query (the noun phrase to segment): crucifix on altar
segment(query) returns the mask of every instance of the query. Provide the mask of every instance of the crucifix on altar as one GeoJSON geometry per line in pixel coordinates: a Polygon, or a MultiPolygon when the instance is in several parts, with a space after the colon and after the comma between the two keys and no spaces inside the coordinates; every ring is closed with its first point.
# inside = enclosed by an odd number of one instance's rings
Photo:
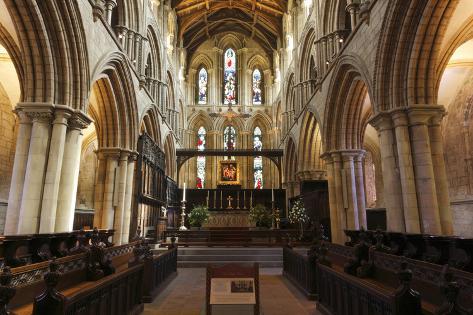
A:
{"type": "Polygon", "coordinates": [[[227,209],[233,209],[231,202],[232,202],[233,198],[230,196],[227,197],[228,205],[227,209]]]}

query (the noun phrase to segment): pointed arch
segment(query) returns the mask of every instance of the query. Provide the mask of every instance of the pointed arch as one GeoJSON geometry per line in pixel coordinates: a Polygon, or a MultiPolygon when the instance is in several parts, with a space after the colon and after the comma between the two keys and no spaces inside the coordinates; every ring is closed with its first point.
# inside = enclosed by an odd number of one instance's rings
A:
{"type": "Polygon", "coordinates": [[[364,131],[370,116],[376,113],[376,107],[371,101],[370,80],[368,79],[366,67],[361,59],[355,56],[348,55],[340,59],[337,64],[331,81],[327,95],[326,108],[324,115],[323,134],[324,147],[326,152],[334,150],[351,149],[362,149],[364,131]]]}
{"type": "Polygon", "coordinates": [[[176,180],[176,151],[175,147],[174,138],[172,134],[168,133],[165,139],[163,147],[164,147],[165,160],[166,168],[166,175],[171,178],[171,179],[176,180]]]}
{"type": "Polygon", "coordinates": [[[115,52],[103,57],[96,67],[94,73],[94,82],[92,89],[94,95],[91,99],[90,105],[86,109],[93,116],[96,127],[100,147],[118,147],[131,150],[136,150],[139,129],[137,107],[134,88],[131,78],[132,77],[125,56],[121,53],[115,52]]]}
{"type": "Polygon", "coordinates": [[[162,142],[160,129],[159,122],[159,114],[156,107],[152,106],[148,109],[147,109],[141,121],[140,130],[140,134],[146,133],[152,138],[154,142],[160,146],[162,142]]]}
{"type": "Polygon", "coordinates": [[[314,114],[310,112],[306,112],[302,121],[299,139],[299,151],[298,155],[299,159],[298,168],[298,172],[306,172],[321,171],[325,170],[325,166],[324,162],[320,157],[323,152],[322,140],[320,126],[314,114]]]}

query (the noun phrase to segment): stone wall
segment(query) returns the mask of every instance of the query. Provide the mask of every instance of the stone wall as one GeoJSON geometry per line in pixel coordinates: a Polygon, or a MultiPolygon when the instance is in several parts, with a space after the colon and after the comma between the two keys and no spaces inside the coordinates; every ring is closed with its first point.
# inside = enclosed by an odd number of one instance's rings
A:
{"type": "Polygon", "coordinates": [[[12,111],[12,105],[2,85],[0,83],[0,176],[0,201],[6,202],[8,198],[10,186],[11,176],[13,165],[15,149],[16,129],[16,125],[15,116],[12,111]]]}
{"type": "Polygon", "coordinates": [[[81,158],[81,166],[79,174],[78,188],[77,195],[76,204],[76,208],[85,209],[94,209],[94,201],[95,181],[97,166],[97,159],[95,151],[97,147],[96,141],[91,142],[83,150],[81,158]]]}
{"type": "Polygon", "coordinates": [[[470,69],[464,79],[448,107],[448,114],[443,123],[443,140],[449,191],[453,213],[455,234],[463,236],[473,236],[473,232],[470,227],[473,223],[473,166],[471,162],[473,141],[473,69],[470,69]]]}

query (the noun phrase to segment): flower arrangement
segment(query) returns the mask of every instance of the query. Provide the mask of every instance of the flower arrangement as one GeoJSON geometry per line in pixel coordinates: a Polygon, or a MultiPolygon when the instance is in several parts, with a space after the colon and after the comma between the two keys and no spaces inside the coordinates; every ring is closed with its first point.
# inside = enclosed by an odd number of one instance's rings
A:
{"type": "Polygon", "coordinates": [[[271,214],[265,206],[261,204],[256,204],[254,207],[250,208],[249,214],[249,218],[250,222],[255,223],[257,227],[270,227],[272,222],[272,216],[271,214]]]}
{"type": "Polygon", "coordinates": [[[301,199],[297,199],[294,203],[290,211],[288,216],[290,223],[305,223],[309,222],[309,217],[306,210],[303,202],[301,199]]]}
{"type": "Polygon", "coordinates": [[[203,224],[207,222],[210,216],[210,213],[207,206],[201,205],[195,205],[189,214],[189,222],[192,227],[201,227],[202,225],[203,224]]]}

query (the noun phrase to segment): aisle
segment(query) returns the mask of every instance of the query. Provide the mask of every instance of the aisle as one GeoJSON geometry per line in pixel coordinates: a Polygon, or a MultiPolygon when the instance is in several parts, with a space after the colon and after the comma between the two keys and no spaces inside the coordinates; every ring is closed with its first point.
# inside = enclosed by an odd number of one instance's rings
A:
{"type": "MultiPolygon", "coordinates": [[[[182,268],[178,270],[178,275],[158,297],[153,303],[145,304],[144,315],[200,315],[205,301],[205,269],[201,268],[182,268]]],[[[281,269],[277,268],[270,268],[266,269],[260,269],[261,300],[263,315],[290,315],[294,314],[303,315],[314,315],[321,314],[315,311],[315,302],[307,300],[298,290],[281,275],[281,269]]]]}

